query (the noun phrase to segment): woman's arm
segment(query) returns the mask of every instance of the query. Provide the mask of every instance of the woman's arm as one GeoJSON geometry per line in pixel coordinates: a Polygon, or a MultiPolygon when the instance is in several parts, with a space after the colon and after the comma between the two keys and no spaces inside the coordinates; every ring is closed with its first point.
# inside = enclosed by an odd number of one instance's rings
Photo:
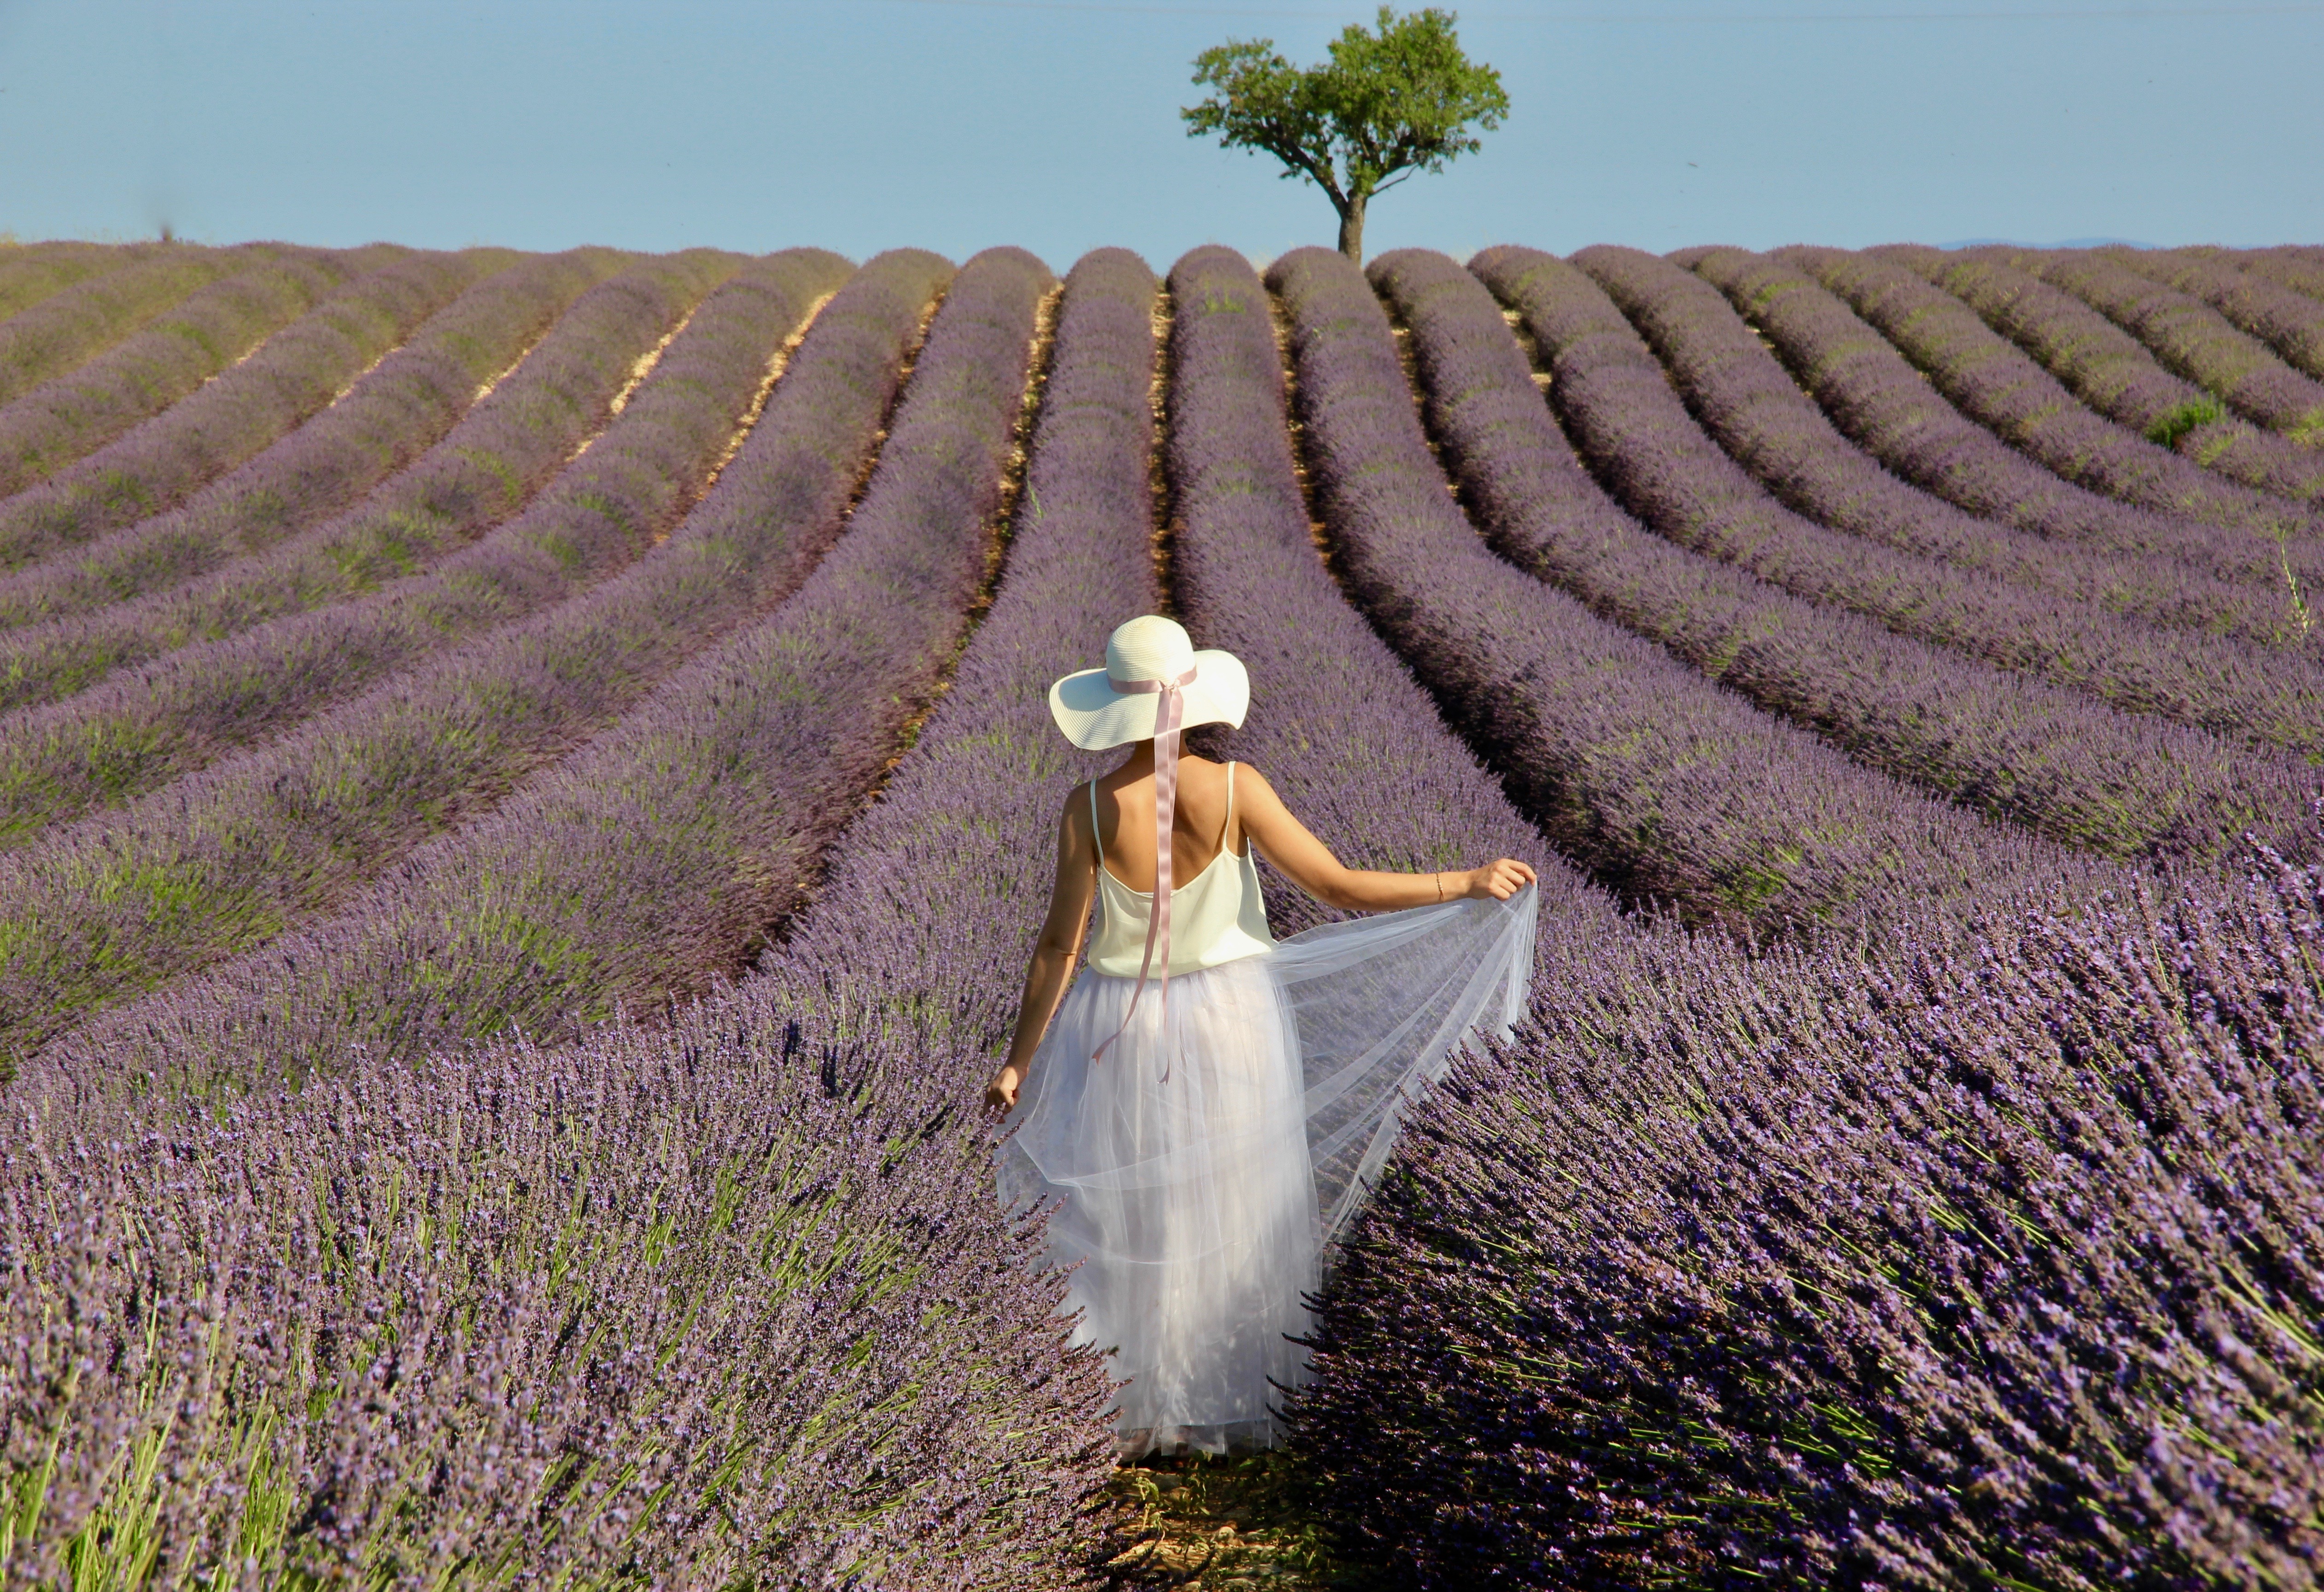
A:
{"type": "Polygon", "coordinates": [[[1034,1054],[1064,994],[1080,950],[1095,888],[1095,841],[1085,803],[1068,797],[1059,820],[1057,865],[1048,912],[1028,962],[1018,1021],[1008,1059],[988,1085],[985,1106],[1004,1112],[1013,1109],[1034,1054]]]}
{"type": "Polygon", "coordinates": [[[1357,911],[1394,911],[1464,898],[1507,900],[1537,877],[1533,868],[1522,861],[1502,857],[1478,868],[1431,874],[1405,874],[1349,869],[1290,813],[1263,777],[1247,764],[1238,764],[1236,795],[1243,829],[1274,865],[1310,895],[1332,907],[1357,911]]]}

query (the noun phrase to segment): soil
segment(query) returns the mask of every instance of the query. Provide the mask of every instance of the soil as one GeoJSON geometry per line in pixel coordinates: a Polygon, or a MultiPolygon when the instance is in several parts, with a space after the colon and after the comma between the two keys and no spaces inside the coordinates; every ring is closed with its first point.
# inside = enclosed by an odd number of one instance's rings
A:
{"type": "Polygon", "coordinates": [[[1292,1462],[1277,1451],[1243,1458],[1156,1458],[1119,1469],[1109,1489],[1139,1517],[1142,1539],[1110,1565],[1117,1587],[1322,1589],[1361,1587],[1351,1569],[1335,1561],[1292,1462]]]}

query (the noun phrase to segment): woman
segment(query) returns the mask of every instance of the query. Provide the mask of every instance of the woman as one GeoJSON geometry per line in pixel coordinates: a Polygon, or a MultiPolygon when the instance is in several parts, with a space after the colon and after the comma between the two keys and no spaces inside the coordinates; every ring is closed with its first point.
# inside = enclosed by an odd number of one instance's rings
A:
{"type": "Polygon", "coordinates": [[[1300,1345],[1324,1251],[1391,1147],[1402,1105],[1435,1077],[1474,1028],[1505,1034],[1522,1009],[1535,934],[1534,870],[1506,857],[1471,871],[1409,875],[1348,870],[1290,814],[1256,769],[1178,755],[1183,727],[1243,721],[1250,692],[1244,666],[1226,652],[1196,652],[1176,623],[1152,615],[1122,625],[1107,642],[1107,666],[1067,676],[1050,689],[1051,711],[1067,737],[1083,749],[1131,748],[1121,766],[1071,793],[1058,819],[1058,865],[1047,920],[1030,959],[1014,1042],[986,1093],[989,1106],[1023,1115],[998,1153],[1001,1195],[1012,1208],[1053,1203],[1048,1254],[1074,1270],[1067,1305],[1082,1312],[1074,1340],[1110,1349],[1123,1387],[1117,1413],[1121,1455],[1271,1447],[1275,1401],[1307,1376],[1300,1345]],[[1328,905],[1389,915],[1329,924],[1277,943],[1269,933],[1252,849],[1328,905]],[[1087,974],[1066,989],[1094,901],[1099,913],[1087,974]]]}

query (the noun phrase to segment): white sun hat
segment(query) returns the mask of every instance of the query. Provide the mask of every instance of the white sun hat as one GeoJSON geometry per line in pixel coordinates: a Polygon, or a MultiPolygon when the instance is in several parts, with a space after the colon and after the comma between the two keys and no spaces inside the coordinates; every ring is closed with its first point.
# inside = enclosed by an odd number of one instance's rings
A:
{"type": "Polygon", "coordinates": [[[1240,727],[1249,705],[1249,679],[1243,664],[1230,653],[1216,649],[1196,651],[1183,626],[1165,616],[1149,615],[1127,621],[1113,631],[1106,646],[1107,666],[1070,674],[1052,684],[1048,700],[1058,727],[1074,745],[1084,750],[1102,750],[1155,736],[1163,686],[1176,682],[1182,707],[1178,728],[1216,722],[1240,727]]]}

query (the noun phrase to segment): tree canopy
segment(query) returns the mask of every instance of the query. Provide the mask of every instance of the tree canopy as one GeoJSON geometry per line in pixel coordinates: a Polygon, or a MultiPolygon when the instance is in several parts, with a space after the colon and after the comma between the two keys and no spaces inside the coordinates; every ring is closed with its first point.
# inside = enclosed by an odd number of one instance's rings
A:
{"type": "Polygon", "coordinates": [[[1493,67],[1467,60],[1457,41],[1455,14],[1431,7],[1402,16],[1382,5],[1375,32],[1351,23],[1330,46],[1326,62],[1296,69],[1268,40],[1231,41],[1196,57],[1193,81],[1218,92],[1180,113],[1193,136],[1216,135],[1223,146],[1265,152],[1285,163],[1284,178],[1311,180],[1326,192],[1341,219],[1339,247],[1360,262],[1364,214],[1369,199],[1418,171],[1438,171],[1456,157],[1481,147],[1474,130],[1494,130],[1508,111],[1508,100],[1493,67]]]}

